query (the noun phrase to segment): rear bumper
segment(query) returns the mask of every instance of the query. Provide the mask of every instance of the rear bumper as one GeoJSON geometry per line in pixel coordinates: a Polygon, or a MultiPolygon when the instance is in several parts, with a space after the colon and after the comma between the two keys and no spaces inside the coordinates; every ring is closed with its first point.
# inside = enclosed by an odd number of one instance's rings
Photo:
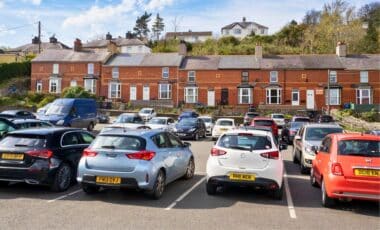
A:
{"type": "Polygon", "coordinates": [[[227,176],[213,176],[215,177],[211,177],[208,179],[208,183],[210,183],[214,185],[231,186],[243,186],[252,187],[271,190],[277,189],[281,186],[275,180],[264,178],[257,178],[256,177],[254,181],[242,181],[232,180],[227,176]]]}
{"type": "Polygon", "coordinates": [[[81,184],[93,185],[102,186],[100,187],[119,188],[138,189],[139,187],[137,182],[135,178],[124,178],[126,177],[121,178],[121,183],[117,185],[107,184],[102,184],[96,183],[96,176],[94,175],[89,175],[87,174],[82,176],[81,184]]]}
{"type": "Polygon", "coordinates": [[[51,184],[53,180],[56,171],[56,167],[55,169],[50,169],[47,167],[32,167],[34,166],[26,168],[16,167],[0,167],[0,181],[20,182],[24,182],[30,184],[42,184],[44,185],[51,184]]]}

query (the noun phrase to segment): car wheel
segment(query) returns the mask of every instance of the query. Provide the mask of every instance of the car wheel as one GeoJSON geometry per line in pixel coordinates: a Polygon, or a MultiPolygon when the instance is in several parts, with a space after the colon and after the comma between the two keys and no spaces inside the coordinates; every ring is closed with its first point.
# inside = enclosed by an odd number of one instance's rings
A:
{"type": "Polygon", "coordinates": [[[284,187],[284,184],[282,183],[281,187],[273,191],[273,198],[277,200],[282,200],[284,187]]]}
{"type": "Polygon", "coordinates": [[[208,195],[215,195],[217,191],[217,185],[212,184],[209,182],[207,182],[206,185],[206,190],[208,195]]]}
{"type": "Polygon", "coordinates": [[[51,187],[52,190],[58,192],[66,191],[69,187],[71,183],[72,173],[72,169],[69,164],[63,163],[62,164],[58,169],[55,175],[53,183],[51,187]]]}
{"type": "Polygon", "coordinates": [[[191,179],[194,175],[195,169],[195,165],[193,157],[191,157],[188,163],[185,175],[184,174],[184,179],[191,179]]]}
{"type": "Polygon", "coordinates": [[[294,146],[293,148],[293,155],[292,153],[293,157],[293,163],[298,164],[296,163],[300,163],[299,162],[296,156],[296,150],[294,146]]]}
{"type": "Polygon", "coordinates": [[[88,131],[93,131],[94,127],[94,125],[91,121],[87,128],[88,131]]]}
{"type": "Polygon", "coordinates": [[[310,182],[313,187],[319,187],[317,181],[316,183],[316,179],[314,175],[314,171],[313,166],[310,170],[310,182]]]}
{"type": "Polygon", "coordinates": [[[0,181],[0,187],[5,187],[9,185],[9,182],[7,181],[0,181]]]}
{"type": "Polygon", "coordinates": [[[89,195],[94,194],[98,192],[99,192],[100,188],[97,186],[90,185],[86,184],[82,184],[82,189],[85,193],[89,195]]]}
{"type": "Polygon", "coordinates": [[[164,170],[160,170],[157,175],[156,181],[155,181],[154,185],[153,190],[150,191],[149,194],[153,199],[158,200],[162,195],[164,191],[165,187],[165,175],[163,171],[164,170]]]}
{"type": "Polygon", "coordinates": [[[309,169],[305,166],[304,165],[304,160],[302,154],[301,156],[300,159],[301,157],[300,164],[300,173],[303,174],[307,174],[308,170],[309,169]]]}
{"type": "Polygon", "coordinates": [[[198,141],[199,139],[199,134],[197,133],[195,133],[194,138],[195,141],[198,141]]]}
{"type": "Polygon", "coordinates": [[[321,194],[322,198],[321,196],[322,205],[325,207],[331,207],[335,204],[335,200],[334,199],[329,197],[326,191],[325,184],[323,180],[322,179],[321,185],[322,183],[321,190],[321,194]]]}

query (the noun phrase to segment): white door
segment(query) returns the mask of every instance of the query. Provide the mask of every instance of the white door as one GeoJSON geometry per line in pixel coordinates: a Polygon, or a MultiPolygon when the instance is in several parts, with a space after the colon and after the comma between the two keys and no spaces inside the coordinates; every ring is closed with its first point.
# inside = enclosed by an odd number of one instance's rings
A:
{"type": "Polygon", "coordinates": [[[314,109],[315,107],[315,101],[314,94],[314,90],[307,90],[307,103],[306,108],[309,109],[314,109]]]}
{"type": "Polygon", "coordinates": [[[131,86],[130,89],[130,100],[136,100],[137,95],[137,91],[136,86],[131,86]]]}
{"type": "Polygon", "coordinates": [[[150,98],[150,90],[149,86],[144,86],[143,89],[143,100],[149,100],[150,98]]]}
{"type": "Polygon", "coordinates": [[[299,106],[300,102],[299,104],[299,90],[293,90],[292,93],[292,105],[295,106],[299,106]]]}
{"type": "Polygon", "coordinates": [[[209,90],[208,93],[208,106],[215,106],[215,91],[213,90],[209,90]]]}

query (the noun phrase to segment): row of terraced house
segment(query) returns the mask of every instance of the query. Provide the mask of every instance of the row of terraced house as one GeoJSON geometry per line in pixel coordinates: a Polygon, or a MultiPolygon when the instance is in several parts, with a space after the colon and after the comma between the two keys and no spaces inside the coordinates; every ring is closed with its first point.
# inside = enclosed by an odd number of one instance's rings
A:
{"type": "Polygon", "coordinates": [[[64,88],[72,86],[81,86],[90,92],[109,100],[134,103],[157,104],[175,106],[182,104],[201,104],[209,106],[225,105],[244,106],[248,105],[273,107],[277,108],[283,106],[298,109],[324,109],[328,104],[332,107],[343,107],[346,103],[367,104],[380,104],[380,54],[370,55],[346,55],[346,45],[339,43],[336,48],[336,54],[326,55],[263,55],[261,46],[256,46],[255,55],[226,55],[204,56],[187,56],[185,44],[180,44],[179,53],[121,53],[114,42],[108,41],[107,47],[103,49],[84,49],[80,40],[76,39],[73,50],[45,50],[32,61],[32,72],[31,89],[36,92],[53,93],[60,93],[64,88]]]}

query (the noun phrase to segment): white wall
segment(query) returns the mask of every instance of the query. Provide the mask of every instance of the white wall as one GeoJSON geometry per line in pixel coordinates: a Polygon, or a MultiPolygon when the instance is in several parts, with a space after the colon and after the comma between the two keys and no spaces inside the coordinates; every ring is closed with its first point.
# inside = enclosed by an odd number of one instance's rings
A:
{"type": "Polygon", "coordinates": [[[151,53],[151,49],[148,47],[144,45],[133,45],[131,46],[121,46],[121,53],[151,53]]]}
{"type": "Polygon", "coordinates": [[[249,35],[254,31],[256,35],[268,35],[268,29],[262,29],[265,31],[261,31],[261,28],[258,27],[254,24],[250,25],[249,27],[245,28],[240,27],[240,25],[236,24],[233,28],[229,30],[225,29],[222,30],[222,36],[233,36],[237,38],[242,39],[249,35]],[[236,34],[235,31],[236,29],[240,29],[241,31],[241,33],[240,34],[236,34]]]}

